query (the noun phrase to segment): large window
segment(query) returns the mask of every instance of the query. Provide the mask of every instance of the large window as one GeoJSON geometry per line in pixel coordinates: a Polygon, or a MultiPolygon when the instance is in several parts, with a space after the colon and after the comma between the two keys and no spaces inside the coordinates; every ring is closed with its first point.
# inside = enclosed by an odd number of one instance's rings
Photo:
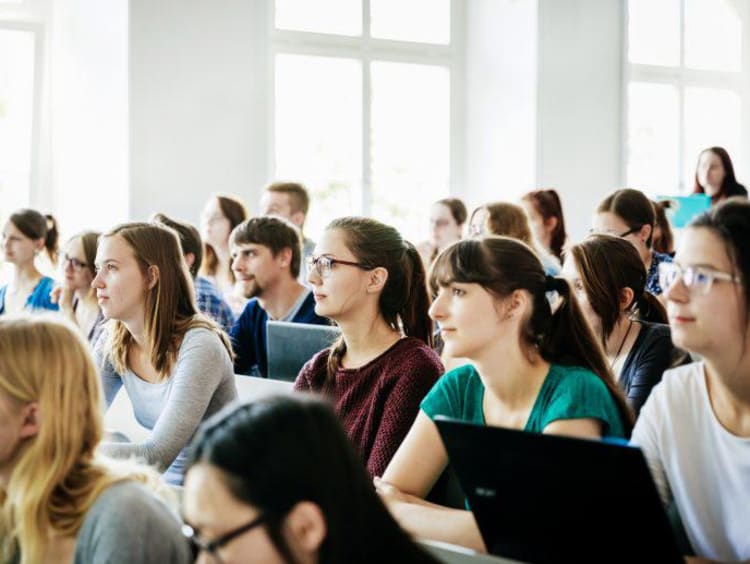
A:
{"type": "Polygon", "coordinates": [[[748,143],[741,136],[745,94],[743,70],[748,66],[742,52],[743,35],[747,33],[743,27],[741,14],[737,10],[738,3],[732,0],[628,0],[627,65],[627,143],[626,168],[627,184],[653,194],[690,193],[693,188],[695,168],[700,150],[716,145],[725,147],[733,158],[740,178],[742,173],[743,149],[748,143]]]}
{"type": "Polygon", "coordinates": [[[430,202],[450,194],[452,78],[458,57],[451,0],[275,0],[273,18],[274,118],[274,178],[303,181],[309,187],[313,200],[306,229],[315,238],[327,222],[338,216],[352,214],[370,215],[396,226],[412,241],[425,236],[430,202]]]}

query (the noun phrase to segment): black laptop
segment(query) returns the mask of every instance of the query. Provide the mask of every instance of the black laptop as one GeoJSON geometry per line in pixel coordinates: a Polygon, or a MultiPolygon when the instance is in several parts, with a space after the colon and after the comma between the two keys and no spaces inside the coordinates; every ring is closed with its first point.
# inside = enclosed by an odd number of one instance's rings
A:
{"type": "Polygon", "coordinates": [[[332,326],[308,324],[278,321],[267,321],[267,346],[268,378],[294,382],[303,365],[318,352],[330,346],[340,333],[338,327],[332,326]]]}
{"type": "Polygon", "coordinates": [[[639,448],[602,441],[587,440],[476,425],[438,417],[436,423],[489,553],[526,562],[647,562],[674,563],[683,562],[668,519],[642,453],[639,448]]]}

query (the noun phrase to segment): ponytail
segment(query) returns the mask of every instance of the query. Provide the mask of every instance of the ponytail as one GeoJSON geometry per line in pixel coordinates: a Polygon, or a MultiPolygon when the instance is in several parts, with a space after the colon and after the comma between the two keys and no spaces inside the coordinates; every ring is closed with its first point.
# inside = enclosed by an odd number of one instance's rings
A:
{"type": "Polygon", "coordinates": [[[44,242],[45,249],[50,260],[53,264],[57,263],[59,251],[59,233],[56,219],[50,214],[45,214],[47,230],[44,242]]]}
{"type": "Polygon", "coordinates": [[[637,307],[637,319],[653,323],[668,324],[668,318],[667,313],[663,305],[656,296],[645,290],[641,295],[637,297],[635,304],[637,307]]]}
{"type": "Polygon", "coordinates": [[[406,249],[404,256],[405,270],[407,274],[405,278],[408,284],[408,295],[399,314],[403,331],[406,336],[415,337],[431,347],[433,346],[433,326],[429,315],[430,299],[427,289],[426,273],[419,252],[412,243],[405,241],[406,249]]]}

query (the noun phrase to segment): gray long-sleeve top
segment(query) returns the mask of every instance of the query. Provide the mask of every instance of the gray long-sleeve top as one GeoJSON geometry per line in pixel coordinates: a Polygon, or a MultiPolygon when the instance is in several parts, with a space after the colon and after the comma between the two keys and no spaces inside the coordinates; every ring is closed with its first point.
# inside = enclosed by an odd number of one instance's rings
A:
{"type": "MultiPolygon", "coordinates": [[[[95,356],[100,373],[107,407],[111,404],[120,388],[124,386],[131,402],[136,420],[151,432],[147,441],[139,443],[103,443],[100,449],[104,454],[118,458],[137,457],[165,472],[165,481],[178,485],[182,484],[187,453],[186,448],[201,422],[237,398],[232,362],[229,355],[217,333],[209,329],[197,328],[187,331],[180,347],[175,364],[169,377],[162,382],[152,383],[144,381],[129,369],[122,374],[118,374],[103,351],[103,346],[97,347],[95,356]]],[[[104,338],[99,340],[99,345],[103,345],[104,338]]]]}

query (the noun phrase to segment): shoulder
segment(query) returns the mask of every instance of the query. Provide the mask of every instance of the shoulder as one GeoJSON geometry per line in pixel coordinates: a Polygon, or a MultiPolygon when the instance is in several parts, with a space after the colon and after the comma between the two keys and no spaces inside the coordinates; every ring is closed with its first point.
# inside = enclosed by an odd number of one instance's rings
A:
{"type": "Polygon", "coordinates": [[[669,263],[673,262],[673,258],[667,254],[653,251],[652,266],[657,265],[664,262],[669,263]]]}
{"type": "Polygon", "coordinates": [[[704,385],[704,366],[702,362],[694,362],[665,371],[660,383],[655,386],[650,396],[650,400],[662,406],[661,413],[665,407],[670,409],[681,407],[688,409],[698,401],[702,400],[704,385]]]}
{"type": "Polygon", "coordinates": [[[669,325],[657,323],[648,323],[641,322],[641,333],[638,338],[639,348],[647,348],[657,346],[663,346],[670,349],[673,347],[671,339],[671,330],[669,325]]]}
{"type": "Polygon", "coordinates": [[[49,293],[53,288],[55,284],[55,280],[52,278],[47,276],[43,276],[38,284],[38,288],[40,292],[45,292],[49,293]]]}
{"type": "Polygon", "coordinates": [[[216,330],[206,327],[195,327],[188,330],[184,335],[180,349],[189,348],[196,346],[219,346],[223,347],[220,336],[216,330]]]}
{"type": "Polygon", "coordinates": [[[315,354],[310,360],[306,362],[300,371],[295,383],[295,388],[299,389],[302,388],[318,389],[324,381],[327,370],[327,364],[330,352],[329,349],[324,349],[315,354]]]}
{"type": "Polygon", "coordinates": [[[575,393],[593,390],[597,391],[601,390],[609,393],[606,384],[593,372],[586,368],[578,366],[571,366],[556,364],[551,364],[550,371],[548,377],[548,382],[550,386],[557,394],[574,392],[575,393]]]}

